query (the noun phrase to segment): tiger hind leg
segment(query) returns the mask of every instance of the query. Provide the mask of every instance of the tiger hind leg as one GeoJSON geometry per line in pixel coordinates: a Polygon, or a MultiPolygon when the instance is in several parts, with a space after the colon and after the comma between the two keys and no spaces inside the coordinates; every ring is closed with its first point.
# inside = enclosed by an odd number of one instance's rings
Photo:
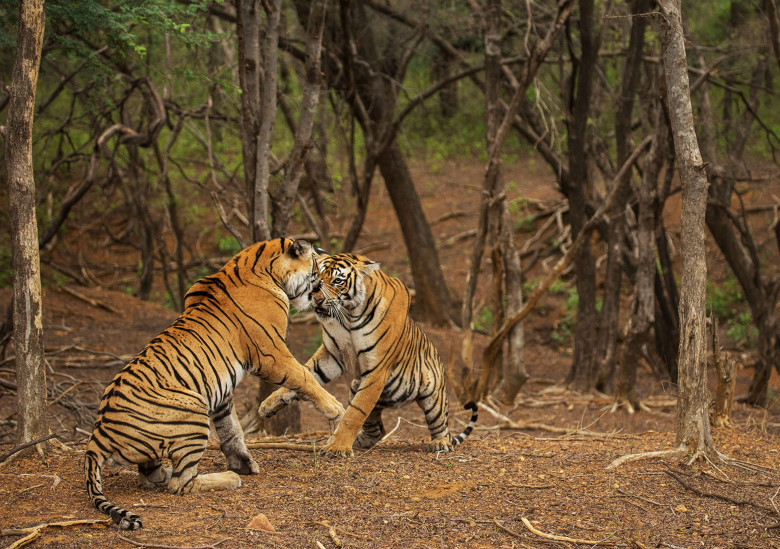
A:
{"type": "Polygon", "coordinates": [[[381,417],[382,408],[376,406],[366,419],[361,430],[356,437],[352,448],[361,449],[365,449],[370,448],[380,441],[386,433],[381,417]]]}
{"type": "Polygon", "coordinates": [[[429,447],[429,452],[451,452],[454,448],[448,425],[448,401],[442,387],[442,390],[433,392],[432,394],[417,400],[417,402],[423,411],[430,434],[431,440],[429,447]]]}
{"type": "Polygon", "coordinates": [[[168,483],[168,491],[177,494],[213,490],[234,490],[242,485],[239,475],[232,471],[199,475],[198,470],[199,463],[205,451],[208,439],[209,431],[208,415],[204,412],[190,413],[186,419],[190,425],[187,432],[179,435],[174,438],[168,453],[173,466],[171,477],[168,483]]]}
{"type": "Polygon", "coordinates": [[[245,475],[260,473],[260,468],[251,456],[245,444],[243,431],[232,404],[232,398],[228,398],[223,405],[214,412],[211,417],[220,441],[220,447],[226,458],[228,470],[245,475]]]}
{"type": "Polygon", "coordinates": [[[172,468],[168,467],[162,467],[162,460],[155,460],[144,463],[138,465],[139,479],[139,486],[143,488],[162,488],[167,486],[170,480],[172,473],[172,468]]]}

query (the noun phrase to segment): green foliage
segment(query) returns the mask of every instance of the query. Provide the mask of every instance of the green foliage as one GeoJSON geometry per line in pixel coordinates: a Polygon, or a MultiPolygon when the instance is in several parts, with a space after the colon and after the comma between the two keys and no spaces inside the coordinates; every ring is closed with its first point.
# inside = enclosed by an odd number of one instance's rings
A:
{"type": "Polygon", "coordinates": [[[241,247],[236,238],[231,235],[225,235],[217,234],[218,241],[217,242],[217,246],[220,252],[225,254],[234,255],[241,251],[241,247]]]}
{"type": "Polygon", "coordinates": [[[730,278],[718,287],[708,281],[707,290],[707,298],[708,308],[717,319],[726,324],[726,335],[736,344],[743,347],[755,347],[758,333],[753,323],[751,313],[745,310],[746,304],[740,287],[736,279],[730,278]]]}
{"type": "Polygon", "coordinates": [[[473,320],[473,325],[475,330],[482,332],[490,332],[493,325],[493,311],[486,307],[482,307],[477,313],[476,317],[473,320]]]}
{"type": "Polygon", "coordinates": [[[307,357],[311,357],[318,349],[322,343],[322,335],[320,330],[317,330],[314,334],[307,338],[306,344],[303,350],[304,355],[307,357]]]}
{"type": "Polygon", "coordinates": [[[562,347],[571,347],[573,343],[573,336],[578,304],[578,295],[576,286],[572,286],[567,289],[568,295],[565,302],[565,311],[564,318],[558,323],[556,329],[551,333],[551,338],[562,347]]]}

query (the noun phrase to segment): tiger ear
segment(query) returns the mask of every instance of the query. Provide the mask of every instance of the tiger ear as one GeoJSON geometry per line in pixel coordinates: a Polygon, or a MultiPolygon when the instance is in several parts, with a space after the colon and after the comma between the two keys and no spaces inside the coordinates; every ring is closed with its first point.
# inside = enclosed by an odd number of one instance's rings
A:
{"type": "Polygon", "coordinates": [[[361,269],[366,273],[371,273],[380,269],[380,263],[376,261],[370,260],[364,260],[361,265],[361,269]]]}
{"type": "Polygon", "coordinates": [[[308,241],[304,240],[295,240],[288,250],[288,254],[293,258],[299,258],[308,255],[309,251],[312,249],[312,245],[308,241]]]}

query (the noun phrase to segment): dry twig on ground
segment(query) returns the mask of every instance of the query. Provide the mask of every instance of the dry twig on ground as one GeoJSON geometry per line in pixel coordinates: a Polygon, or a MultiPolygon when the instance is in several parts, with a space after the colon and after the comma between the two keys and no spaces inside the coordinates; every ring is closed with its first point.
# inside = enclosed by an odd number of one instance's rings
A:
{"type": "Polygon", "coordinates": [[[42,535],[42,532],[48,529],[62,529],[83,526],[100,526],[113,524],[112,519],[83,519],[79,520],[71,520],[40,524],[32,527],[24,528],[0,530],[0,536],[16,536],[20,535],[25,536],[7,547],[6,549],[17,549],[29,544],[42,535]]]}

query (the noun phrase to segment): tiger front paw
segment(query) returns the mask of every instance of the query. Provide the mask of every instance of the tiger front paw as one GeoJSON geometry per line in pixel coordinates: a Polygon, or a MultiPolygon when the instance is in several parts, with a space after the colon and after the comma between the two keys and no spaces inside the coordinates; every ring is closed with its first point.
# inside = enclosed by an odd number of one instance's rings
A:
{"type": "Polygon", "coordinates": [[[338,400],[327,392],[322,399],[314,402],[315,408],[323,414],[328,420],[337,421],[341,419],[345,412],[344,408],[338,400]]]}
{"type": "Polygon", "coordinates": [[[429,448],[429,452],[449,452],[453,451],[454,447],[448,437],[441,437],[431,441],[429,448]]]}
{"type": "Polygon", "coordinates": [[[272,416],[291,402],[297,398],[297,393],[285,388],[280,388],[269,395],[259,406],[258,412],[261,417],[267,418],[272,416]]]}
{"type": "Polygon", "coordinates": [[[336,442],[331,436],[331,438],[320,451],[321,455],[332,458],[350,458],[354,457],[354,452],[351,445],[347,445],[336,442]]]}

